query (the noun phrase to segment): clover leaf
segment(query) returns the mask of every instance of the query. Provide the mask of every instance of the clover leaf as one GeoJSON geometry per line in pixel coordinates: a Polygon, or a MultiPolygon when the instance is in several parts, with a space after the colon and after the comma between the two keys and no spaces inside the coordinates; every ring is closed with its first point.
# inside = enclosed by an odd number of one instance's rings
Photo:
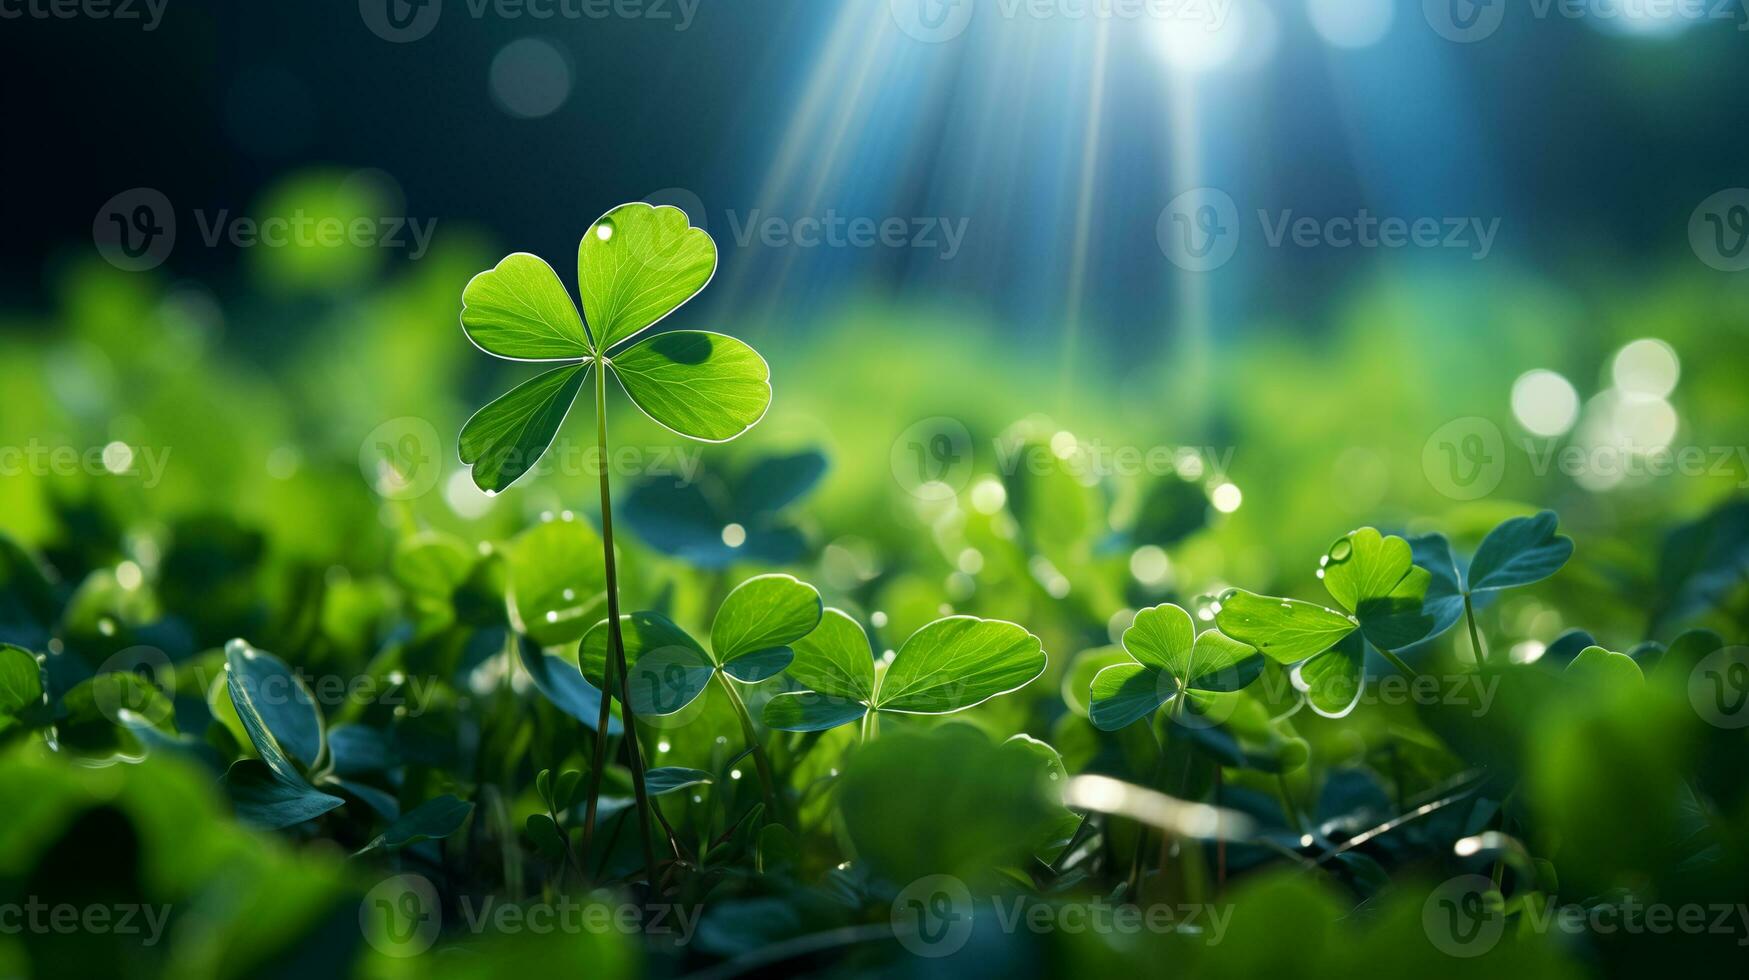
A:
{"type": "Polygon", "coordinates": [[[1203,693],[1233,692],[1247,686],[1261,671],[1264,661],[1256,649],[1211,629],[1197,636],[1191,614],[1176,605],[1164,604],[1140,611],[1120,641],[1134,661],[1105,667],[1094,677],[1089,717],[1097,728],[1113,732],[1152,714],[1170,701],[1176,706],[1203,693]]]}
{"type": "Polygon", "coordinates": [[[856,621],[841,610],[827,608],[817,630],[792,645],[795,656],[786,673],[809,690],[780,694],[767,703],[763,718],[771,728],[793,731],[821,731],[884,711],[906,714],[952,714],[1023,687],[1044,672],[1048,659],[1038,638],[1016,624],[967,616],[948,616],[923,626],[905,641],[882,674],[877,675],[867,635],[856,621]]]}
{"type": "MultiPolygon", "coordinates": [[[[670,715],[690,705],[719,673],[740,683],[754,683],[776,675],[791,663],[791,646],[815,630],[822,616],[821,598],[815,587],[786,574],[766,574],[746,580],[729,593],[719,609],[711,630],[711,647],[708,651],[686,631],[658,612],[636,612],[620,617],[634,711],[639,714],[670,715]]],[[[579,648],[579,666],[585,679],[598,688],[603,684],[608,655],[609,623],[603,619],[585,634],[579,648]]]]}
{"type": "MultiPolygon", "coordinates": [[[[591,369],[611,371],[636,406],[662,426],[691,439],[719,442],[734,438],[762,419],[771,399],[768,365],[748,344],[722,334],[696,330],[670,331],[622,347],[700,292],[714,274],[718,254],[713,240],[676,208],[635,203],[619,206],[598,219],[584,235],[577,251],[582,317],[552,267],[536,256],[516,252],[473,279],[464,290],[461,321],[469,340],[486,353],[509,360],[558,363],[479,410],[463,427],[458,451],[480,489],[493,494],[506,488],[533,468],[551,444],[591,369]]],[[[597,399],[605,398],[597,378],[597,399]]]]}
{"type": "Polygon", "coordinates": [[[8,644],[0,643],[0,731],[4,731],[20,720],[41,712],[44,702],[45,689],[42,679],[42,666],[30,651],[8,644]]]}
{"type": "Polygon", "coordinates": [[[587,522],[568,512],[555,519],[540,522],[516,537],[506,550],[508,589],[506,599],[512,623],[542,647],[554,647],[575,642],[600,619],[606,602],[606,585],[601,538],[587,522]]]}
{"type": "Polygon", "coordinates": [[[1233,589],[1222,595],[1216,621],[1221,631],[1284,664],[1296,664],[1291,679],[1317,713],[1334,719],[1347,715],[1358,702],[1362,688],[1367,642],[1388,653],[1425,639],[1436,621],[1424,606],[1434,575],[1414,563],[1410,542],[1365,526],[1338,540],[1321,561],[1320,574],[1329,593],[1347,612],[1295,600],[1268,597],[1233,589]]]}
{"type": "Polygon", "coordinates": [[[1455,556],[1447,539],[1441,534],[1429,534],[1413,540],[1416,564],[1429,570],[1432,577],[1423,610],[1431,621],[1423,641],[1443,633],[1461,617],[1469,617],[1473,645],[1479,660],[1483,655],[1479,631],[1475,627],[1474,609],[1504,589],[1536,583],[1553,575],[1566,563],[1575,549],[1571,539],[1557,534],[1558,515],[1546,510],[1535,515],[1510,519],[1498,525],[1486,535],[1467,567],[1455,556]]]}
{"type": "Polygon", "coordinates": [[[1644,674],[1639,664],[1630,656],[1594,645],[1586,648],[1566,666],[1564,673],[1569,680],[1602,688],[1630,689],[1644,685],[1644,674]]]}
{"type": "Polygon", "coordinates": [[[282,660],[239,639],[227,643],[224,681],[232,708],[258,758],[238,760],[223,777],[240,818],[273,829],[292,826],[342,806],[345,801],[315,788],[304,774],[326,756],[325,732],[320,710],[297,676],[282,660]]]}

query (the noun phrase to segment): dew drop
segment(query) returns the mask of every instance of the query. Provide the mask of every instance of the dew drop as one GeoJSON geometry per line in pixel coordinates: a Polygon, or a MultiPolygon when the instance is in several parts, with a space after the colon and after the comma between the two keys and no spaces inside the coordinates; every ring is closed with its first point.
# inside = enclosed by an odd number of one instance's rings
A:
{"type": "Polygon", "coordinates": [[[1216,601],[1223,605],[1231,601],[1240,591],[1236,588],[1229,588],[1222,591],[1218,596],[1216,601]]]}
{"type": "Polygon", "coordinates": [[[615,230],[615,226],[612,218],[604,218],[595,226],[595,235],[599,240],[604,242],[609,240],[613,237],[615,230]]]}
{"type": "Polygon", "coordinates": [[[1327,556],[1331,561],[1340,562],[1347,560],[1352,554],[1352,543],[1349,538],[1345,537],[1335,542],[1331,547],[1327,556]]]}

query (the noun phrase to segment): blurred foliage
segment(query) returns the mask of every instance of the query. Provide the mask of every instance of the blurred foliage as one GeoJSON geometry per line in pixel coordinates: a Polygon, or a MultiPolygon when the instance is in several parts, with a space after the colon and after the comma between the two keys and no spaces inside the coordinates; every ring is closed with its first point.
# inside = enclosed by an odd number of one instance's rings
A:
{"type": "MultiPolygon", "coordinates": [[[[689,445],[622,407],[609,420],[635,465],[612,473],[627,516],[620,546],[624,608],[657,611],[699,637],[734,584],[759,571],[792,571],[865,627],[877,658],[938,616],[963,613],[1018,622],[1043,640],[1050,666],[1032,685],[953,718],[899,718],[865,746],[853,728],[765,736],[793,821],[766,812],[732,703],[712,686],[676,714],[642,719],[652,784],[687,866],[663,900],[703,915],[686,944],[604,928],[579,936],[469,934],[481,902],[610,909],[640,901],[628,772],[610,768],[595,868],[569,865],[582,814],[535,783],[587,768],[599,694],[574,675],[580,628],[597,618],[593,474],[564,463],[495,498],[473,489],[449,435],[513,373],[470,354],[456,321],[462,286],[494,253],[448,230],[421,260],[382,270],[375,255],[258,250],[227,293],[82,262],[59,269],[52,312],[0,311],[0,445],[36,454],[0,479],[0,641],[10,644],[0,748],[0,902],[167,904],[165,941],[144,949],[124,936],[0,935],[0,973],[478,975],[568,966],[591,975],[676,974],[710,966],[1001,976],[1173,968],[1205,976],[1638,972],[1726,949],[1739,937],[1521,931],[1476,960],[1445,955],[1429,939],[1438,882],[1478,874],[1521,923],[1546,903],[1737,903],[1749,868],[1743,731],[1708,724],[1691,702],[1703,661],[1749,626],[1741,471],[1628,480],[1602,492],[1533,468],[1508,402],[1517,375],[1547,366],[1595,395],[1622,343],[1655,335],[1682,355],[1679,444],[1732,447],[1749,425],[1741,380],[1749,302],[1723,280],[1676,267],[1562,289],[1508,269],[1461,280],[1402,276],[1359,290],[1336,323],[1232,325],[1202,354],[1163,323],[1158,350],[1092,352],[1072,373],[965,314],[861,302],[803,328],[724,324],[768,354],[777,388],[771,415],[733,447],[689,445]],[[1099,731],[1087,720],[1090,685],[1137,609],[1172,601],[1199,614],[1229,586],[1286,596],[1321,596],[1317,557],[1359,524],[1407,535],[1441,532],[1466,556],[1497,522],[1552,507],[1578,548],[1561,573],[1478,608],[1484,667],[1461,626],[1412,654],[1447,696],[1372,699],[1341,720],[1299,712],[1285,671],[1273,664],[1218,717],[1099,731]],[[977,899],[1065,905],[1134,900],[1131,857],[1153,852],[1142,894],[1231,916],[1219,938],[1203,926],[1139,934],[1009,930],[981,911],[963,949],[939,959],[912,958],[890,940],[895,895],[917,876],[955,874],[977,899]],[[1215,802],[1255,826],[1243,840],[1153,846],[1132,819],[1064,809],[1049,793],[1089,773],[1215,802]],[[280,767],[238,702],[236,637],[273,656],[315,710],[310,742],[280,767]],[[1507,435],[1508,463],[1498,491],[1470,504],[1443,497],[1422,471],[1425,443],[1444,423],[1489,418],[1507,435]],[[931,417],[955,420],[972,438],[943,495],[904,478],[901,432],[931,417]],[[360,922],[405,911],[397,874],[425,881],[441,934],[419,951],[360,922]],[[416,431],[444,434],[417,447],[418,493],[380,493],[377,443],[416,431]],[[1170,462],[1153,472],[1090,475],[1073,463],[1125,446],[1170,462]],[[276,832],[242,824],[309,792],[340,803],[276,832]],[[651,471],[657,460],[698,463],[697,480],[651,471]],[[1636,670],[1592,670],[1594,643],[1636,670]],[[1235,510],[1212,504],[1227,482],[1243,492],[1235,510]]],[[[371,188],[319,173],[287,181],[272,200],[352,214],[371,188]]],[[[752,717],[789,681],[747,688],[752,717]]],[[[1381,692],[1396,674],[1374,656],[1367,681],[1381,692]]]]}

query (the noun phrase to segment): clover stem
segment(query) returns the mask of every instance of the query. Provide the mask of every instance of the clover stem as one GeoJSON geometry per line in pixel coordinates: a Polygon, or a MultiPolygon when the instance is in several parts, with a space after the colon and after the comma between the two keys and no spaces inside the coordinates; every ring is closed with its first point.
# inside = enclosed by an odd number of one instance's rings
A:
{"type": "MultiPolygon", "coordinates": [[[[1136,843],[1132,857],[1132,865],[1129,880],[1129,894],[1131,902],[1139,905],[1139,890],[1141,882],[1141,870],[1146,854],[1146,849],[1151,837],[1151,829],[1148,824],[1138,822],[1136,843]]],[[[1164,776],[1167,762],[1165,738],[1157,738],[1155,741],[1157,752],[1154,766],[1145,787],[1155,791],[1164,776]]],[[[1153,735],[1153,723],[1150,721],[1150,735],[1153,735]]],[[[1170,728],[1169,723],[1163,735],[1168,735],[1170,728]]]]}
{"type": "Polygon", "coordinates": [[[608,692],[612,690],[613,664],[610,657],[604,664],[603,686],[596,730],[583,830],[582,849],[586,860],[590,852],[596,821],[600,788],[607,757],[607,746],[611,740],[610,730],[612,698],[608,692]]]}
{"type": "Polygon", "coordinates": [[[1278,773],[1277,777],[1279,789],[1284,809],[1295,832],[1303,836],[1306,832],[1305,824],[1286,777],[1285,773],[1278,773]]]}
{"type": "Polygon", "coordinates": [[[878,715],[876,710],[870,707],[863,716],[861,728],[861,738],[864,743],[870,742],[878,736],[879,728],[878,715]]]}
{"type": "Polygon", "coordinates": [[[753,756],[768,810],[775,819],[784,820],[784,813],[778,804],[778,798],[770,765],[744,702],[734,685],[720,670],[714,673],[725,692],[738,717],[747,746],[753,756]]]}
{"type": "Polygon", "coordinates": [[[1419,673],[1396,654],[1382,647],[1376,647],[1379,653],[1390,663],[1405,676],[1411,679],[1418,677],[1419,673]]]}
{"type": "MultiPolygon", "coordinates": [[[[611,505],[606,409],[606,359],[604,350],[596,362],[596,411],[598,424],[599,482],[605,576],[611,656],[603,674],[608,690],[613,690],[611,675],[617,670],[626,755],[632,778],[645,864],[644,874],[651,887],[655,885],[656,865],[650,827],[651,808],[645,781],[640,745],[630,698],[630,684],[621,625],[611,505]]],[[[604,707],[609,695],[603,691],[604,707]]],[[[600,734],[605,735],[605,724],[600,734]]]]}
{"type": "Polygon", "coordinates": [[[1464,606],[1475,659],[1479,668],[1487,662],[1486,653],[1482,644],[1477,626],[1472,600],[1470,594],[1466,592],[1464,596],[1464,606]]]}

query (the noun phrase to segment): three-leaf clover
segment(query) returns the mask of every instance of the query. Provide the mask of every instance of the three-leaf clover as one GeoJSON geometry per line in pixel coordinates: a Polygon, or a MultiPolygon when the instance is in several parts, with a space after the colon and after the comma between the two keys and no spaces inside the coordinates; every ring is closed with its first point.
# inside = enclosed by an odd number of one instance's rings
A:
{"type": "Polygon", "coordinates": [[[1015,623],[955,615],[926,624],[905,641],[882,673],[877,673],[868,637],[858,622],[840,609],[828,608],[817,629],[793,645],[794,658],[786,673],[810,690],[776,695],[764,708],[764,721],[772,728],[791,731],[821,731],[862,719],[871,713],[952,714],[1021,688],[1042,674],[1048,661],[1039,639],[1015,623]]]}
{"type": "Polygon", "coordinates": [[[1385,652],[1397,650],[1426,638],[1433,621],[1423,607],[1432,576],[1426,569],[1415,566],[1408,541],[1365,526],[1338,540],[1324,558],[1320,572],[1329,594],[1347,611],[1339,611],[1308,602],[1264,596],[1236,589],[1223,593],[1215,622],[1226,635],[1253,646],[1281,664],[1297,664],[1290,677],[1317,713],[1329,717],[1344,717],[1358,702],[1362,689],[1365,654],[1368,642],[1385,652]]]}
{"type": "Polygon", "coordinates": [[[749,345],[720,333],[680,329],[629,342],[701,291],[714,275],[718,254],[713,240],[677,208],[634,203],[614,208],[591,225],[578,246],[578,277],[582,317],[552,267],[535,255],[516,252],[473,279],[464,290],[461,321],[469,340],[483,351],[508,360],[543,362],[555,365],[479,410],[463,427],[459,443],[461,461],[471,466],[474,483],[488,493],[500,492],[534,467],[551,443],[592,367],[611,371],[634,404],[655,421],[678,434],[703,441],[728,441],[757,423],[771,403],[767,363],[749,345]]]}
{"type": "Polygon", "coordinates": [[[1164,604],[1140,611],[1120,641],[1134,661],[1106,666],[1093,679],[1089,718],[1102,731],[1115,731],[1147,716],[1170,701],[1176,711],[1184,701],[1240,690],[1255,680],[1265,664],[1257,650],[1214,629],[1197,634],[1191,614],[1176,605],[1164,604]]]}

